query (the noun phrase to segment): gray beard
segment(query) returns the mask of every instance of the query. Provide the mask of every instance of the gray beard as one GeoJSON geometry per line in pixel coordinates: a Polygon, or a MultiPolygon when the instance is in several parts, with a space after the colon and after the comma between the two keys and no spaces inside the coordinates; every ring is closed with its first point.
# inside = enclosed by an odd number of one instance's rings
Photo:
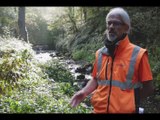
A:
{"type": "Polygon", "coordinates": [[[107,34],[107,36],[108,40],[112,42],[116,40],[117,38],[117,36],[115,35],[111,35],[107,34]]]}

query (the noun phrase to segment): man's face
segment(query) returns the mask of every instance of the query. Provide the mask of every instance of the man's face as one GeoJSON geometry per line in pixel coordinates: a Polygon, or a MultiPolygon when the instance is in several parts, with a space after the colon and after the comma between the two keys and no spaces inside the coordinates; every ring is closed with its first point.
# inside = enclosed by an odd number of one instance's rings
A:
{"type": "Polygon", "coordinates": [[[126,33],[128,29],[128,26],[122,22],[121,17],[120,16],[116,14],[111,14],[113,15],[109,15],[106,21],[107,32],[106,30],[107,37],[109,41],[113,41],[116,40],[116,39],[121,37],[123,33],[126,33]]]}

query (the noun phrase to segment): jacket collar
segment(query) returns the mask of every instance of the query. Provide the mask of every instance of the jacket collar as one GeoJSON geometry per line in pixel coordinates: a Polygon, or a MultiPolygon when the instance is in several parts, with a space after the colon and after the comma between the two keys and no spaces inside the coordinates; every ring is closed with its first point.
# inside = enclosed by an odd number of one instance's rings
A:
{"type": "Polygon", "coordinates": [[[120,51],[126,47],[130,42],[128,35],[126,35],[126,36],[123,40],[119,41],[117,47],[118,45],[118,48],[120,51]]]}
{"type": "MultiPolygon", "coordinates": [[[[118,51],[121,51],[123,49],[130,43],[128,35],[126,35],[126,37],[122,40],[121,40],[116,43],[116,47],[118,47],[118,51]]],[[[107,55],[108,57],[109,53],[108,48],[106,48],[105,46],[101,48],[101,53],[107,55]]]]}

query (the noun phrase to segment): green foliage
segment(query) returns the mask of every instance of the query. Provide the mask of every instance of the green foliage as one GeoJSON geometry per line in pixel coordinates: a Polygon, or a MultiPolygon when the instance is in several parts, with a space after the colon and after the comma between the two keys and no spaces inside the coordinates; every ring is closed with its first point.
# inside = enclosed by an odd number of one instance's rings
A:
{"type": "Polygon", "coordinates": [[[32,51],[31,50],[31,45],[25,43],[25,42],[18,40],[14,38],[7,39],[5,38],[0,38],[0,74],[0,79],[1,85],[0,83],[1,92],[3,93],[11,91],[14,87],[18,85],[17,83],[20,79],[28,77],[28,74],[26,74],[30,71],[31,67],[33,67],[31,63],[34,52],[32,51]]]}
{"type": "Polygon", "coordinates": [[[72,54],[74,60],[84,60],[88,62],[92,62],[94,59],[94,54],[91,55],[90,53],[82,49],[83,50],[78,50],[73,53],[72,54]]]}
{"type": "Polygon", "coordinates": [[[16,11],[17,7],[0,7],[0,35],[3,36],[14,37],[18,34],[16,34],[17,27],[16,23],[17,19],[17,13],[16,11]]]}
{"type": "Polygon", "coordinates": [[[70,97],[72,97],[73,93],[74,95],[75,89],[68,81],[67,83],[65,82],[66,83],[63,82],[59,84],[60,90],[58,91],[70,97]]]}
{"type": "Polygon", "coordinates": [[[57,82],[69,82],[73,83],[73,77],[69,71],[64,67],[66,66],[64,66],[56,60],[52,60],[48,62],[44,65],[41,65],[42,69],[43,67],[44,72],[48,74],[49,78],[51,78],[55,80],[57,82]]]}
{"type": "Polygon", "coordinates": [[[74,60],[79,60],[83,59],[86,55],[86,54],[87,53],[82,50],[78,51],[77,51],[72,54],[74,60]]]}
{"type": "Polygon", "coordinates": [[[126,7],[126,9],[128,12],[130,16],[131,20],[132,29],[131,30],[131,34],[132,42],[133,42],[137,44],[143,46],[141,47],[146,47],[154,45],[159,45],[159,42],[157,41],[159,38],[157,34],[159,33],[159,17],[158,17],[160,13],[159,12],[160,8],[158,7],[138,7],[134,8],[130,7],[126,7]],[[150,16],[152,17],[149,17],[150,16]]]}
{"type": "Polygon", "coordinates": [[[156,89],[160,89],[160,61],[159,63],[160,55],[160,47],[157,45],[153,45],[155,46],[150,46],[149,49],[149,61],[151,66],[154,82],[154,84],[156,89]]]}
{"type": "MultiPolygon", "coordinates": [[[[80,44],[80,45],[75,47],[74,49],[75,49],[73,53],[72,51],[72,56],[74,60],[84,60],[90,63],[93,63],[95,58],[95,54],[96,50],[98,50],[102,45],[102,43],[100,42],[93,42],[93,44],[80,44]]],[[[96,39],[95,37],[94,39],[96,39]]]]}
{"type": "Polygon", "coordinates": [[[69,104],[71,96],[72,95],[73,95],[74,90],[72,86],[68,83],[63,83],[65,82],[60,83],[54,82],[56,83],[51,82],[46,79],[39,78],[37,79],[36,80],[36,85],[35,83],[35,79],[33,80],[31,80],[21,81],[20,85],[24,84],[19,89],[15,89],[10,96],[6,95],[5,94],[2,98],[1,96],[1,103],[0,112],[3,113],[90,113],[92,109],[92,107],[87,107],[83,101],[79,106],[75,108],[71,108],[71,107],[69,104]]]}
{"type": "Polygon", "coordinates": [[[3,30],[3,35],[1,36],[9,38],[11,37],[11,32],[9,27],[5,26],[3,27],[1,27],[2,32],[3,30]]]}
{"type": "Polygon", "coordinates": [[[160,89],[160,73],[159,72],[156,78],[155,85],[156,88],[160,89]]]}

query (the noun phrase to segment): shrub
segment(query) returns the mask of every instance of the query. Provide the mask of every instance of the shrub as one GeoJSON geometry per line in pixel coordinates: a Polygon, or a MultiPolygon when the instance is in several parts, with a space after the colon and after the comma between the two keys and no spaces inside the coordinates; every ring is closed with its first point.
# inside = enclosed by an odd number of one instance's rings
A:
{"type": "Polygon", "coordinates": [[[73,77],[69,71],[68,71],[66,67],[65,69],[65,66],[60,63],[56,60],[52,60],[48,62],[44,65],[41,65],[41,67],[46,74],[48,74],[49,78],[53,79],[57,82],[68,82],[73,83],[73,77]]]}
{"type": "Polygon", "coordinates": [[[17,86],[18,84],[17,85],[18,80],[28,77],[28,74],[27,74],[31,69],[33,66],[32,62],[34,53],[32,50],[31,45],[26,43],[23,41],[19,40],[15,38],[10,38],[8,39],[4,38],[0,38],[0,80],[1,84],[0,85],[1,93],[10,92],[13,88],[17,86]]]}

